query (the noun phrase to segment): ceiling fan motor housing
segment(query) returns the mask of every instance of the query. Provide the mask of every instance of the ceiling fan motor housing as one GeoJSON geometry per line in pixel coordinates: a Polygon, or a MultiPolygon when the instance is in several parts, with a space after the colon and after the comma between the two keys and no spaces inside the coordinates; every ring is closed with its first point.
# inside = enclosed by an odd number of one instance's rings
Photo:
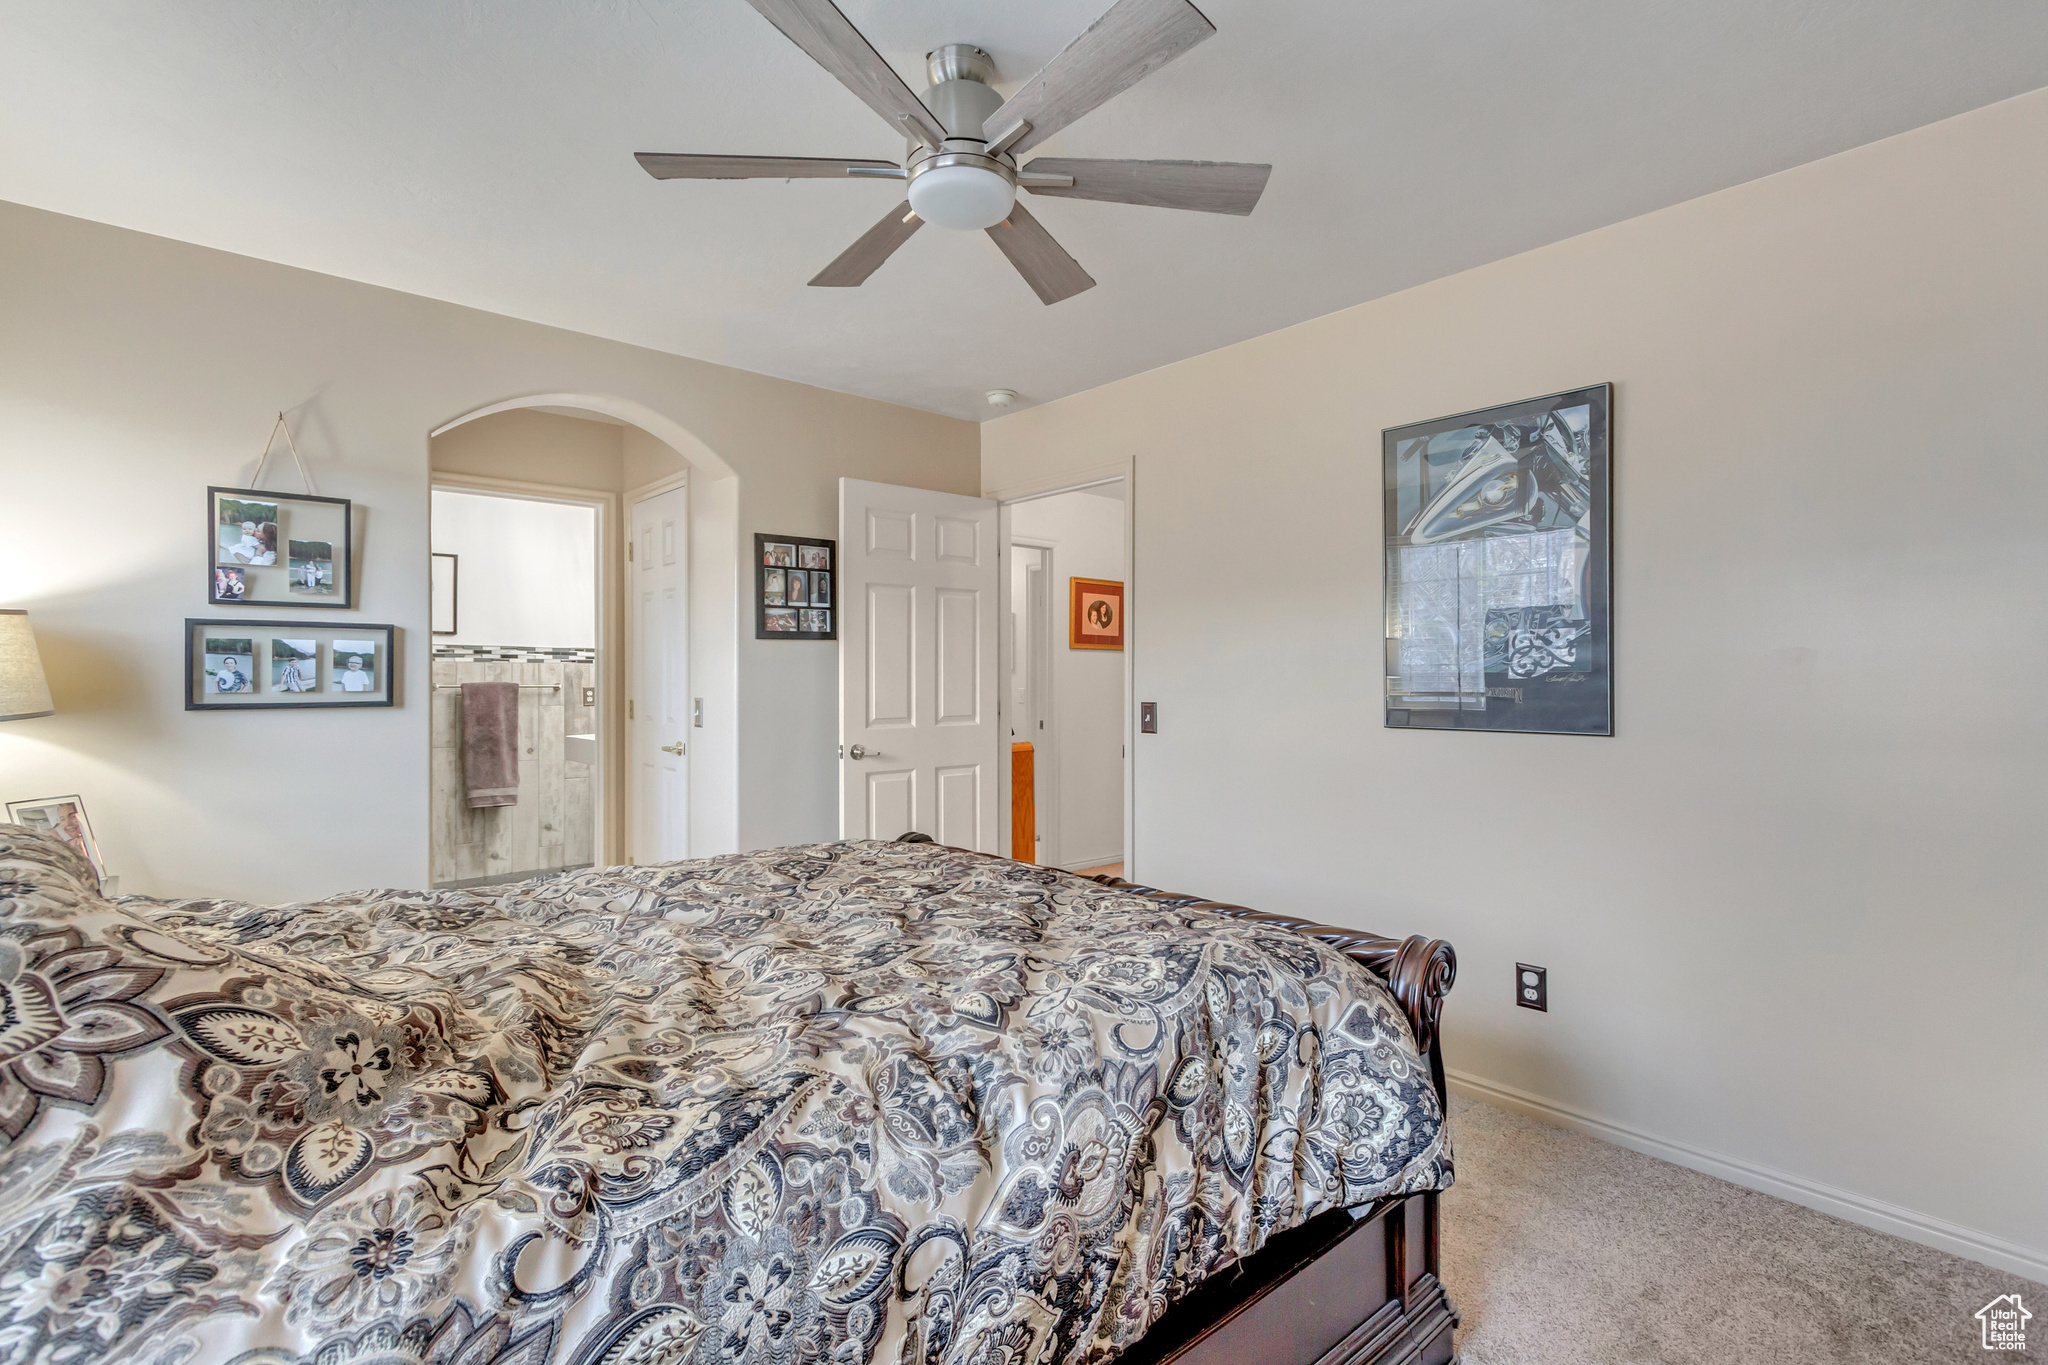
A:
{"type": "Polygon", "coordinates": [[[1010,213],[1016,191],[1016,164],[1008,155],[989,156],[983,124],[1004,102],[988,83],[995,71],[987,52],[968,44],[947,44],[927,55],[927,74],[932,83],[923,100],[948,134],[940,150],[913,143],[906,161],[908,200],[919,218],[938,226],[963,230],[981,230],[1002,222],[1010,213]]]}

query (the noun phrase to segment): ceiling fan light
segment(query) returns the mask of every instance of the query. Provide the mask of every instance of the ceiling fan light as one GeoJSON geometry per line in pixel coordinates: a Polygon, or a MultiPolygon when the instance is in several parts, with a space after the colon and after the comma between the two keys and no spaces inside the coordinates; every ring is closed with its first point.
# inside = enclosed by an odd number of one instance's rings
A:
{"type": "Polygon", "coordinates": [[[918,217],[934,225],[959,230],[979,230],[994,226],[1008,217],[1015,198],[1015,186],[1000,173],[974,166],[934,166],[918,175],[908,186],[908,200],[918,217]]]}

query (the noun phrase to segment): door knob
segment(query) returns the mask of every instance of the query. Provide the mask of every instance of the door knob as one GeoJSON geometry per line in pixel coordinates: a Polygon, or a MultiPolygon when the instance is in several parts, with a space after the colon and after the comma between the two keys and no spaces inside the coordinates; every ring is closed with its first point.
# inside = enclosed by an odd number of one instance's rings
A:
{"type": "Polygon", "coordinates": [[[865,749],[858,743],[850,746],[847,752],[849,757],[855,760],[861,760],[865,758],[878,758],[883,757],[876,751],[865,749]]]}
{"type": "Polygon", "coordinates": [[[660,746],[660,751],[679,756],[683,755],[686,751],[686,746],[681,741],[670,745],[660,746]]]}

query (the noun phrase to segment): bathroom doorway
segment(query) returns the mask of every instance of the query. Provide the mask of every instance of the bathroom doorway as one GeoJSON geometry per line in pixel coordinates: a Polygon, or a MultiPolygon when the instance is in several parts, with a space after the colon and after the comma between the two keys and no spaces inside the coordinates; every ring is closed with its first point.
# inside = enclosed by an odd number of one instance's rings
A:
{"type": "Polygon", "coordinates": [[[590,866],[603,859],[606,780],[604,754],[606,540],[617,503],[612,497],[437,474],[432,488],[430,522],[433,596],[431,876],[436,889],[486,885],[590,866]],[[516,686],[515,722],[464,709],[463,686],[474,682],[516,686]],[[516,777],[508,804],[473,804],[472,786],[481,771],[516,777]]]}

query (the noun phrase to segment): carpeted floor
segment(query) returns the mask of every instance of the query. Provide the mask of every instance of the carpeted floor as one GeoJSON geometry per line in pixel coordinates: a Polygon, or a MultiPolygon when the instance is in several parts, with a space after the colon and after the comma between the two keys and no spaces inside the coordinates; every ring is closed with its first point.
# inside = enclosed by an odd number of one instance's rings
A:
{"type": "Polygon", "coordinates": [[[1452,1124],[1458,1179],[1443,1201],[1443,1278],[1463,1321],[1455,1342],[1465,1365],[1787,1365],[1918,1365],[1922,1362],[2048,1361],[2048,1287],[1460,1096],[1452,1097],[1452,1124]],[[2018,1291],[2034,1313],[2026,1351],[1985,1352],[1973,1314],[1997,1296],[2018,1291]]]}

